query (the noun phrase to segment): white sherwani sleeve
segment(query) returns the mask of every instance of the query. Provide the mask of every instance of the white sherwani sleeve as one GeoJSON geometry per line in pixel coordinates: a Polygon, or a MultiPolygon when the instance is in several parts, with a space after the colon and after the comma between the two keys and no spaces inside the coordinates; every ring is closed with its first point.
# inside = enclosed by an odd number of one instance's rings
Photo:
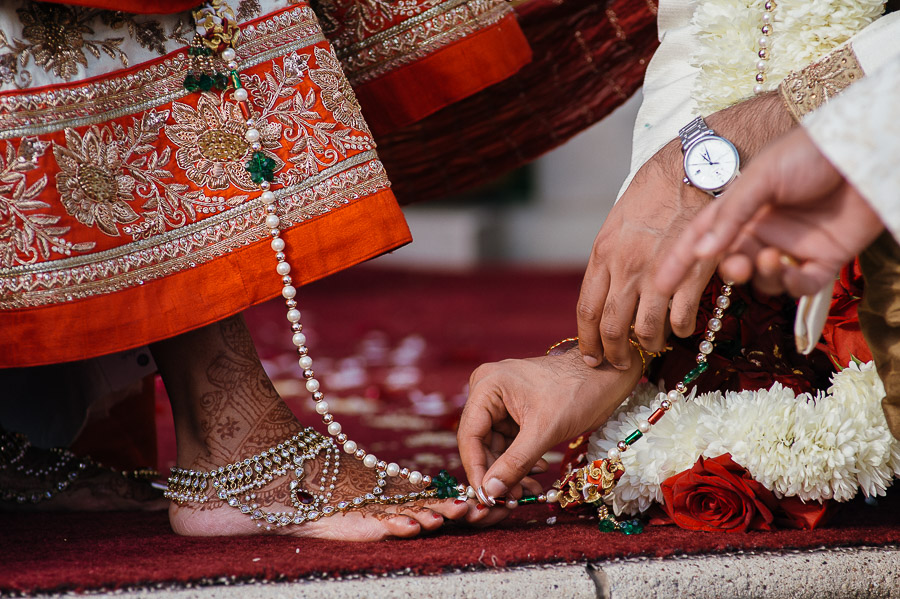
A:
{"type": "MultiPolygon", "coordinates": [[[[635,121],[630,172],[619,191],[619,197],[625,191],[639,168],[669,141],[677,137],[679,129],[701,113],[692,95],[700,70],[693,62],[698,32],[692,22],[698,0],[660,0],[658,16],[660,45],[649,64],[645,75],[642,103],[635,121]]],[[[873,72],[896,56],[900,56],[900,11],[880,18],[845,42],[851,45],[864,72],[873,72]]]]}
{"type": "Polygon", "coordinates": [[[895,56],[891,62],[872,72],[821,108],[807,116],[802,124],[819,149],[844,176],[867,200],[896,239],[900,240],[900,130],[900,56],[895,56]]]}

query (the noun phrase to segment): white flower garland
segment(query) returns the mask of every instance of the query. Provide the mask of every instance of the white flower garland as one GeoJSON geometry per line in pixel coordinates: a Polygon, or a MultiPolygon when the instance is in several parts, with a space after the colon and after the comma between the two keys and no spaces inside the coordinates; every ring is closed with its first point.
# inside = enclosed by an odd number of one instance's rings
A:
{"type": "MultiPolygon", "coordinates": [[[[694,90],[694,97],[702,113],[708,114],[753,97],[758,56],[761,21],[765,0],[700,0],[692,20],[698,43],[692,64],[700,69],[694,90]]],[[[766,80],[762,85],[765,91],[774,90],[791,71],[799,70],[821,58],[849,39],[883,14],[885,2],[878,0],[775,0],[773,31],[769,38],[770,57],[767,61],[766,80]]]]}
{"type": "MultiPolygon", "coordinates": [[[[798,497],[806,502],[832,498],[838,501],[848,501],[860,490],[867,496],[882,496],[895,476],[900,476],[900,442],[892,437],[880,405],[886,393],[872,363],[851,365],[834,375],[827,393],[797,395],[777,382],[769,390],[707,393],[678,402],[642,439],[621,455],[625,471],[608,500],[616,515],[640,513],[662,499],[660,484],[669,477],[692,467],[700,456],[711,458],[727,453],[757,481],[780,497],[798,497]]],[[[649,384],[641,385],[602,428],[590,436],[588,460],[605,458],[607,451],[658,407],[665,395],[649,384]]]]}

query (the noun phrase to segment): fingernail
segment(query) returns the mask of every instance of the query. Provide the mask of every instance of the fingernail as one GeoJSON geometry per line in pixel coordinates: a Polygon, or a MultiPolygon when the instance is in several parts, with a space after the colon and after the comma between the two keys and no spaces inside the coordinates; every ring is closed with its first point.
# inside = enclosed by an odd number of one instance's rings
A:
{"type": "Polygon", "coordinates": [[[506,485],[496,478],[492,478],[484,484],[484,491],[491,500],[491,505],[493,505],[495,498],[503,496],[507,493],[508,489],[506,485]]]}
{"type": "Polygon", "coordinates": [[[433,518],[436,519],[441,519],[443,518],[440,514],[434,513],[433,514],[433,518]]]}
{"type": "Polygon", "coordinates": [[[485,505],[481,503],[480,503],[476,505],[476,509],[479,511],[486,509],[487,509],[485,505]]]}
{"type": "Polygon", "coordinates": [[[600,363],[598,359],[593,356],[587,355],[583,355],[583,360],[587,366],[592,368],[597,367],[600,363]]]}
{"type": "Polygon", "coordinates": [[[410,518],[408,522],[409,522],[410,525],[418,525],[418,522],[415,520],[410,518]]]}
{"type": "Polygon", "coordinates": [[[480,487],[476,490],[476,494],[481,503],[487,506],[493,507],[495,503],[493,499],[486,494],[483,488],[484,487],[480,487]]]}
{"type": "Polygon", "coordinates": [[[454,502],[454,504],[458,505],[466,503],[466,501],[465,500],[457,499],[454,502]]]}
{"type": "Polygon", "coordinates": [[[701,255],[710,254],[716,242],[716,237],[710,232],[708,232],[695,244],[695,253],[701,255]]]}

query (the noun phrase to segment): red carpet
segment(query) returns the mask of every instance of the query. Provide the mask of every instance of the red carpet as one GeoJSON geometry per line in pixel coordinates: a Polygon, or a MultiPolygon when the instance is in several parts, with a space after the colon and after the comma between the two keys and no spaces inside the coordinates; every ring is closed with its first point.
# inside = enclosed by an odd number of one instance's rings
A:
{"type": "MultiPolygon", "coordinates": [[[[593,520],[537,505],[518,509],[508,521],[490,530],[474,530],[454,524],[427,538],[366,545],[273,537],[230,539],[189,539],[172,535],[164,513],[60,514],[0,515],[0,592],[45,592],[258,579],[288,580],[311,576],[398,571],[424,572],[634,556],[649,556],[839,546],[900,544],[900,495],[895,490],[874,507],[857,500],[846,507],[822,530],[739,534],[693,533],[673,527],[652,527],[638,536],[599,533],[593,520]]],[[[305,288],[300,299],[311,349],[331,404],[352,437],[387,459],[401,460],[431,472],[454,465],[453,428],[468,375],[480,362],[539,354],[555,340],[572,334],[580,274],[497,271],[462,275],[409,274],[357,269],[305,288]]],[[[309,407],[298,394],[282,308],[276,304],[253,309],[247,318],[271,375],[303,420],[312,422],[309,407]]],[[[164,430],[160,444],[163,460],[172,456],[171,433],[164,430]]]]}

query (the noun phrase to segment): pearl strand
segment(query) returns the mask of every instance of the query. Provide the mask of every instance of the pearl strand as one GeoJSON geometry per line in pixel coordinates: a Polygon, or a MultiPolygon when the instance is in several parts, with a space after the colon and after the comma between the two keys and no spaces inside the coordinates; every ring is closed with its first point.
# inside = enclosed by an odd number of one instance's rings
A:
{"type": "Polygon", "coordinates": [[[722,286],[720,294],[716,297],[713,315],[708,321],[704,335],[698,346],[699,352],[695,359],[697,366],[687,373],[666,396],[660,403],[659,407],[645,420],[639,422],[637,429],[609,449],[607,454],[610,460],[619,460],[622,454],[635,442],[651,429],[676,403],[683,401],[689,385],[698,379],[708,368],[708,355],[713,352],[716,333],[722,329],[722,318],[731,303],[732,285],[729,281],[722,286]]]}
{"type": "Polygon", "coordinates": [[[758,56],[759,60],[756,64],[755,84],[753,90],[755,95],[759,95],[765,92],[764,85],[768,63],[770,56],[770,39],[773,29],[774,11],[776,7],[774,0],[767,0],[764,5],[764,10],[762,13],[762,24],[760,31],[762,35],[758,40],[758,56]]]}

